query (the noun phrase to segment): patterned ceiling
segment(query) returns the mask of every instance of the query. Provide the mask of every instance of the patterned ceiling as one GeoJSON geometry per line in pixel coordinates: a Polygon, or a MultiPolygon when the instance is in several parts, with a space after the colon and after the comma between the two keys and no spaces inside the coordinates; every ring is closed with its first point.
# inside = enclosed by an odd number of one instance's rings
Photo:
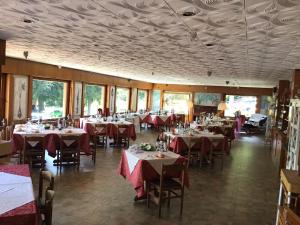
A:
{"type": "Polygon", "coordinates": [[[278,79],[289,79],[293,68],[300,68],[300,0],[100,0],[0,0],[0,38],[8,40],[7,47],[7,55],[12,57],[23,58],[23,51],[29,51],[28,59],[57,65],[157,83],[224,85],[226,80],[230,80],[230,85],[241,86],[271,87],[277,84],[278,79]],[[188,11],[197,14],[190,17],[185,17],[181,14],[188,11]],[[25,23],[24,20],[32,20],[32,23],[25,23]],[[212,72],[211,77],[207,76],[208,71],[212,72]]]}

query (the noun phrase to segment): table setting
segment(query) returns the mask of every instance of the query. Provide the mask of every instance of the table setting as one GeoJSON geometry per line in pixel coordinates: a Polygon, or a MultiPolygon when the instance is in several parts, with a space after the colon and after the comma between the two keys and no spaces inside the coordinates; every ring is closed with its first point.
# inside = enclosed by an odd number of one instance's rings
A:
{"type": "Polygon", "coordinates": [[[63,127],[58,128],[52,125],[48,127],[43,124],[38,124],[28,123],[26,124],[17,124],[13,132],[12,141],[12,154],[16,153],[18,150],[22,151],[24,147],[24,138],[27,137],[37,136],[45,138],[44,145],[45,143],[45,148],[50,156],[55,157],[56,155],[56,151],[59,145],[60,139],[61,136],[72,135],[81,136],[80,141],[80,145],[81,151],[90,156],[91,152],[89,145],[89,136],[87,132],[80,128],[68,127],[63,128],[63,127]]]}
{"type": "MultiPolygon", "coordinates": [[[[161,142],[157,142],[155,146],[149,143],[143,143],[139,145],[134,145],[130,146],[127,150],[123,150],[118,170],[118,173],[130,182],[136,191],[136,199],[142,198],[145,195],[144,182],[151,180],[156,179],[160,176],[162,165],[176,164],[180,164],[185,163],[186,159],[178,154],[167,150],[166,146],[161,142]]],[[[185,184],[188,186],[188,177],[185,184]]]]}

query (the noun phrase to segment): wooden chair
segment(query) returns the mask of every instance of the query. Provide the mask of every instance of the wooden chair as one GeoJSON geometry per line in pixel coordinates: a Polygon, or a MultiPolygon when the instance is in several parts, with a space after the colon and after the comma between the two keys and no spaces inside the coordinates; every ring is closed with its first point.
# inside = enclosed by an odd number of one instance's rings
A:
{"type": "Polygon", "coordinates": [[[54,190],[54,177],[52,173],[50,171],[40,170],[39,181],[39,189],[37,202],[40,212],[44,212],[45,210],[45,204],[46,194],[47,190],[54,190]]]}
{"type": "Polygon", "coordinates": [[[107,146],[107,138],[108,134],[107,125],[105,124],[95,124],[95,132],[94,132],[97,140],[96,144],[98,147],[98,145],[102,146],[101,145],[105,147],[107,146]]]}
{"type": "MultiPolygon", "coordinates": [[[[97,143],[97,136],[95,135],[90,135],[90,140],[89,144],[92,154],[92,160],[94,164],[96,163],[96,159],[97,143]]],[[[87,155],[84,153],[80,153],[80,155],[87,155]]]]}
{"type": "Polygon", "coordinates": [[[77,135],[62,135],[60,139],[60,148],[57,155],[58,157],[58,164],[61,170],[63,163],[68,163],[66,164],[72,163],[72,164],[77,166],[77,169],[79,169],[80,161],[80,140],[81,136],[77,135]]]}
{"type": "Polygon", "coordinates": [[[123,143],[125,147],[128,147],[129,145],[129,138],[130,140],[129,131],[129,126],[125,124],[118,124],[117,127],[117,144],[121,146],[122,146],[123,143]]]}
{"type": "Polygon", "coordinates": [[[225,137],[221,139],[213,139],[211,140],[206,137],[203,137],[203,141],[209,148],[209,161],[211,164],[212,167],[214,165],[214,161],[216,158],[220,158],[221,160],[221,170],[223,170],[224,157],[225,153],[225,146],[227,143],[227,138],[225,137]]]}
{"type": "Polygon", "coordinates": [[[29,137],[27,136],[25,137],[24,152],[24,161],[25,163],[29,163],[31,167],[32,166],[35,165],[40,164],[41,168],[44,168],[45,164],[45,154],[44,141],[44,137],[36,136],[29,137]]]}
{"type": "Polygon", "coordinates": [[[183,209],[184,191],[184,182],[186,170],[186,163],[182,164],[162,165],[161,175],[160,178],[152,181],[147,181],[146,183],[147,205],[149,209],[150,202],[151,198],[159,207],[159,217],[161,217],[161,210],[163,201],[166,200],[168,201],[168,207],[170,207],[170,200],[174,198],[180,198],[181,202],[180,211],[180,216],[182,216],[183,209]]]}
{"type": "Polygon", "coordinates": [[[42,223],[44,225],[52,225],[52,219],[53,205],[53,201],[55,193],[53,190],[47,190],[45,194],[45,209],[41,212],[40,212],[42,223]]]}
{"type": "Polygon", "coordinates": [[[188,160],[187,164],[187,168],[188,168],[191,162],[195,159],[200,161],[200,165],[201,165],[202,155],[201,156],[202,148],[202,138],[196,138],[190,137],[188,141],[188,151],[186,157],[188,160]]]}

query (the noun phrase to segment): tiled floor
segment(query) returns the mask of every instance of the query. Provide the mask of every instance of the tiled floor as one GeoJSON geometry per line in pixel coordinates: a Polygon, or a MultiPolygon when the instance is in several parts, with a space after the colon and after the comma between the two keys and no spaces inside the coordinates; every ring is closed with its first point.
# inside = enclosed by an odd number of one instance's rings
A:
{"type": "MultiPolygon", "coordinates": [[[[92,164],[91,160],[83,158],[81,167],[79,172],[71,168],[66,168],[61,175],[56,173],[56,168],[51,166],[48,159],[48,169],[56,174],[55,187],[56,194],[54,204],[53,225],[60,225],[129,225],[167,224],[206,225],[267,225],[275,224],[276,206],[279,183],[276,166],[272,160],[272,154],[268,147],[264,146],[262,139],[257,137],[242,137],[232,145],[231,155],[226,158],[223,171],[221,171],[218,162],[213,169],[209,167],[200,168],[196,166],[189,169],[191,188],[186,190],[185,196],[183,218],[179,218],[179,201],[175,200],[171,203],[171,209],[163,208],[162,220],[157,217],[157,207],[153,204],[149,210],[144,202],[133,202],[135,193],[131,185],[116,172],[120,158],[121,151],[117,149],[98,150],[96,166],[92,164]]],[[[155,142],[156,132],[148,131],[138,135],[137,142],[155,142]]],[[[33,170],[34,186],[37,191],[38,179],[38,170],[33,170]]]]}

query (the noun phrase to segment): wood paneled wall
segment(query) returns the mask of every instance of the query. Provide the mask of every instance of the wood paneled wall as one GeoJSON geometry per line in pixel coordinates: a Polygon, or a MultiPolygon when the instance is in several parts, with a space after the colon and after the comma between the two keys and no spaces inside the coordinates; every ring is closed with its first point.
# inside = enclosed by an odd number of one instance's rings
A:
{"type": "Polygon", "coordinates": [[[164,84],[154,84],[152,89],[157,89],[165,91],[184,92],[193,92],[214,93],[218,93],[230,95],[237,95],[258,96],[263,96],[261,95],[271,96],[272,94],[272,88],[259,88],[239,87],[234,87],[214,86],[194,85],[184,85],[164,84]]]}
{"type": "Polygon", "coordinates": [[[107,85],[112,85],[126,87],[136,87],[142,89],[152,89],[152,83],[128,79],[106,75],[85,71],[62,67],[61,69],[57,66],[36,62],[20,59],[11,58],[7,58],[5,64],[2,68],[3,73],[11,74],[28,75],[36,77],[61,80],[70,81],[80,81],[88,83],[100,84],[107,85]]]}
{"type": "MultiPolygon", "coordinates": [[[[6,53],[6,41],[4,40],[0,40],[0,65],[4,65],[5,63],[6,55],[5,57],[6,53]]],[[[1,75],[1,70],[0,73],[1,75]]]]}
{"type": "MultiPolygon", "coordinates": [[[[272,96],[272,88],[253,88],[239,87],[241,88],[234,87],[214,86],[194,85],[190,85],[156,84],[140,81],[117,77],[96,73],[63,67],[61,68],[55,65],[51,65],[27,60],[7,57],[5,61],[5,65],[2,66],[2,72],[8,75],[4,78],[4,84],[6,84],[6,88],[5,115],[11,115],[12,111],[12,102],[7,101],[12,98],[13,87],[12,86],[12,79],[11,75],[15,74],[20,75],[28,75],[31,84],[32,78],[36,78],[60,80],[67,81],[70,85],[69,93],[71,94],[68,100],[67,108],[69,108],[69,113],[72,113],[73,109],[73,96],[74,82],[76,81],[83,82],[83,84],[87,83],[105,85],[106,87],[105,107],[109,107],[109,92],[110,86],[125,87],[132,89],[133,88],[148,90],[148,108],[151,108],[152,104],[152,90],[155,89],[161,90],[161,108],[163,103],[163,93],[167,91],[192,93],[192,97],[195,92],[214,93],[221,93],[223,97],[227,94],[238,95],[258,96],[258,98],[263,95],[272,96]]],[[[31,88],[29,83],[29,96],[31,95],[30,89],[31,88]]],[[[29,106],[28,115],[30,115],[31,111],[29,106]]],[[[29,97],[29,101],[28,104],[30,105],[31,98],[29,97]]],[[[5,89],[1,88],[2,92],[5,89]]],[[[1,85],[3,85],[2,81],[1,85]]]]}

